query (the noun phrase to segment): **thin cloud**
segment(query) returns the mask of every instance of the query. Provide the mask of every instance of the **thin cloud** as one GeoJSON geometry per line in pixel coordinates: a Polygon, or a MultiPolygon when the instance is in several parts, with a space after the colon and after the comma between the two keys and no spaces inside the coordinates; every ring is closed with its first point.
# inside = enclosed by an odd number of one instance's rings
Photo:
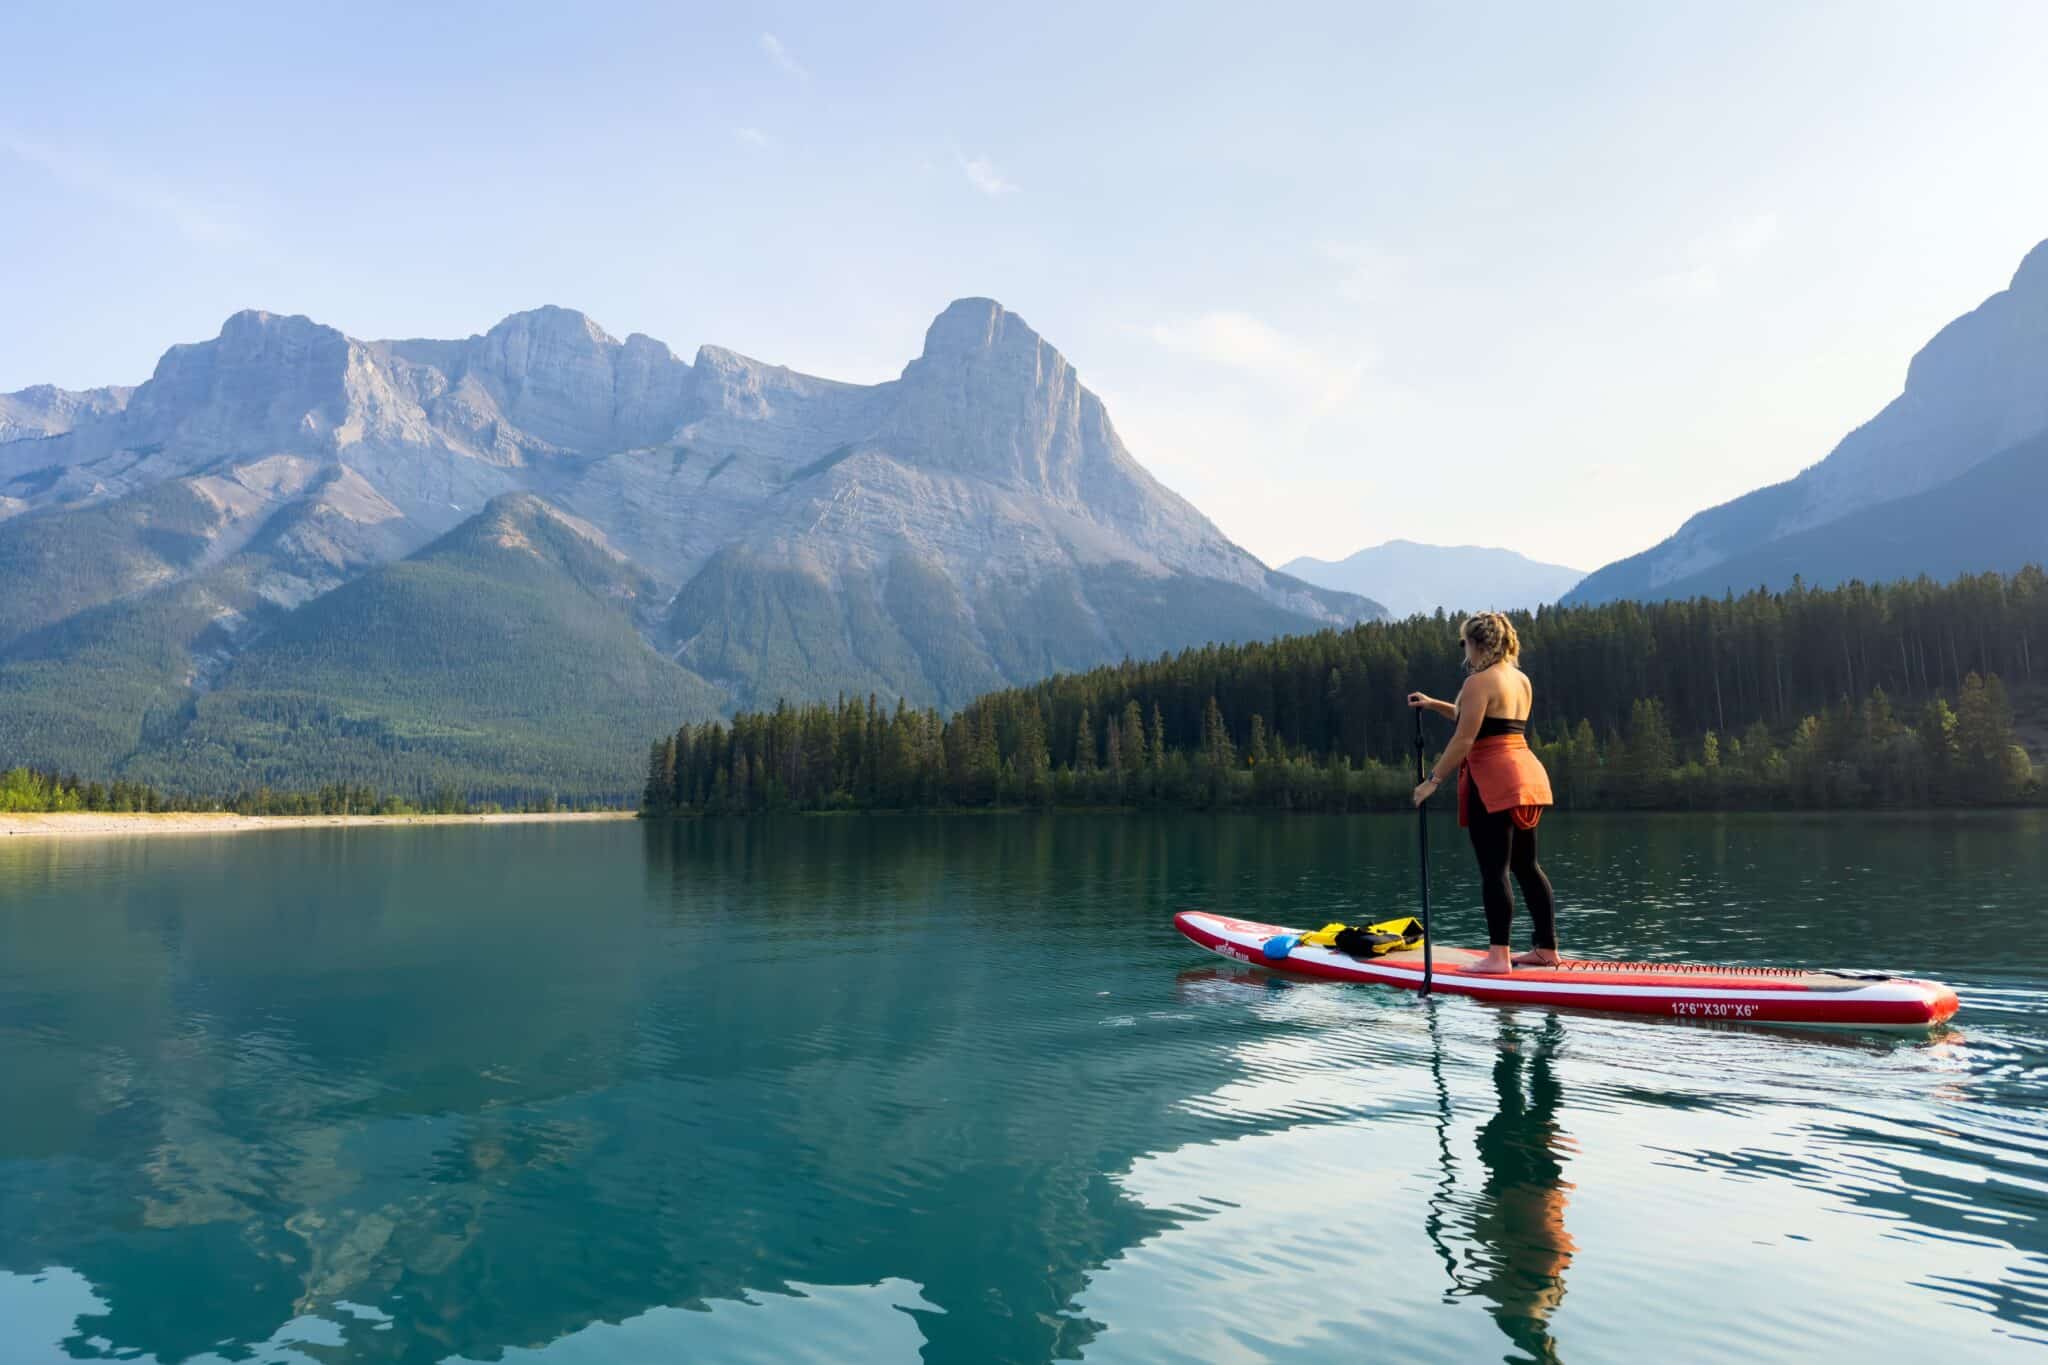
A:
{"type": "Polygon", "coordinates": [[[1020,188],[1017,184],[1005,178],[985,155],[971,159],[963,159],[961,164],[967,179],[983,194],[993,197],[1017,192],[1020,188]]]}
{"type": "Polygon", "coordinates": [[[755,127],[741,126],[734,129],[734,136],[742,143],[753,148],[766,148],[772,145],[774,140],[770,135],[755,127]]]}
{"type": "Polygon", "coordinates": [[[1292,390],[1309,399],[1318,411],[1336,407],[1355,395],[1371,366],[1369,358],[1340,362],[1324,349],[1292,336],[1248,313],[1220,310],[1177,322],[1153,324],[1146,334],[1162,347],[1244,373],[1267,384],[1292,390]]]}
{"type": "Polygon", "coordinates": [[[781,41],[772,32],[763,32],[760,38],[761,47],[772,62],[787,74],[799,80],[806,81],[811,77],[809,71],[793,57],[781,41]]]}
{"type": "Polygon", "coordinates": [[[1754,259],[1775,239],[1779,227],[1777,215],[1765,212],[1728,226],[1722,233],[1722,244],[1729,253],[1744,262],[1754,259]]]}
{"type": "Polygon", "coordinates": [[[1648,280],[1638,291],[1650,298],[1670,302],[1704,299],[1718,295],[1730,279],[1759,258],[1777,237],[1779,221],[1775,213],[1760,213],[1729,222],[1694,238],[1683,250],[1684,264],[1648,280]]]}
{"type": "Polygon", "coordinates": [[[168,223],[189,241],[206,246],[247,244],[255,235],[232,218],[179,193],[167,189],[146,176],[124,170],[74,148],[61,148],[0,130],[0,151],[44,171],[59,182],[125,209],[168,223]]]}
{"type": "Polygon", "coordinates": [[[1369,242],[1326,242],[1320,247],[1321,254],[1340,271],[1334,288],[1337,295],[1351,302],[1365,302],[1378,298],[1404,278],[1408,269],[1408,259],[1369,242]]]}

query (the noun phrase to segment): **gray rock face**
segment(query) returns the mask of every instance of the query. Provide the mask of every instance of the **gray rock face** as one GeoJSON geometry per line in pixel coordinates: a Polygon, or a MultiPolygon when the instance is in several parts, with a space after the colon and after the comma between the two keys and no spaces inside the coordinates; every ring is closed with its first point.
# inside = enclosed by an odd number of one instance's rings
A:
{"type": "Polygon", "coordinates": [[[1845,438],[1828,457],[1801,476],[1807,491],[1786,529],[1795,530],[1829,521],[1861,507],[1922,491],[1959,475],[1989,457],[2048,429],[2048,242],[2041,243],[2026,256],[2008,288],[1943,328],[1910,362],[1903,392],[1875,417],[1845,438]]]}
{"type": "Polygon", "coordinates": [[[408,341],[385,343],[386,352],[432,373],[421,377],[422,401],[427,411],[483,449],[504,443],[530,453],[607,451],[648,444],[668,436],[680,418],[690,369],[661,343],[636,333],[622,344],[579,311],[550,306],[510,316],[484,334],[462,342],[408,341]]]}
{"type": "Polygon", "coordinates": [[[416,548],[506,491],[533,490],[586,517],[659,577],[678,586],[725,544],[778,545],[816,565],[870,564],[907,546],[967,573],[1026,571],[1056,561],[1133,563],[1152,573],[1187,572],[1237,583],[1289,610],[1336,622],[1371,610],[1331,605],[1272,575],[1130,457],[1102,406],[1061,354],[1016,316],[985,298],[953,303],[931,324],[923,351],[898,381],[870,386],[833,383],[706,345],[686,364],[661,343],[638,334],[621,343],[574,310],[550,307],[519,314],[468,340],[361,342],[307,319],[249,311],[231,317],[213,341],[174,347],[129,401],[9,397],[11,420],[50,440],[0,442],[0,494],[15,511],[83,506],[232,461],[286,454],[346,468],[408,523],[392,543],[416,548]]]}
{"type": "Polygon", "coordinates": [[[0,443],[62,434],[80,423],[118,412],[125,407],[134,391],[132,387],[113,386],[80,391],[69,391],[42,383],[13,393],[0,394],[0,443]]]}
{"type": "MultiPolygon", "coordinates": [[[[1565,601],[1589,603],[1628,597],[1654,598],[1680,583],[1692,591],[1720,564],[1746,559],[1773,542],[1835,522],[1872,506],[1936,489],[1990,458],[2048,431],[2048,241],[2030,250],[2006,288],[1942,329],[1910,362],[1903,392],[1869,421],[1845,437],[1829,455],[1794,478],[1696,515],[1659,546],[1594,572],[1565,601]]],[[[1922,566],[1902,559],[1889,571],[1892,576],[1911,576],[1922,566]]],[[[1754,583],[1730,583],[1722,586],[1746,589],[1754,583]]]]}
{"type": "MultiPolygon", "coordinates": [[[[1072,366],[1020,318],[985,298],[947,307],[899,379],[876,385],[839,384],[705,345],[689,363],[645,335],[618,341],[581,313],[551,306],[517,314],[468,339],[361,341],[302,317],[238,312],[213,340],[173,347],[139,389],[73,396],[25,390],[0,411],[31,439],[0,439],[0,567],[29,565],[77,519],[104,507],[136,509],[94,521],[94,555],[130,569],[72,574],[71,609],[88,609],[228,565],[253,600],[290,612],[379,565],[421,550],[507,494],[530,494],[626,557],[651,585],[635,606],[650,641],[674,656],[719,661],[710,674],[736,698],[800,695],[822,682],[783,660],[836,656],[836,681],[901,690],[915,700],[961,702],[966,686],[1030,680],[1043,665],[1080,666],[1138,651],[1346,623],[1380,614],[1377,604],[1271,572],[1140,467],[1072,366]],[[175,555],[160,554],[156,490],[175,490],[190,542],[175,555]],[[796,649],[701,639],[724,624],[736,612],[796,649]]],[[[0,593],[32,591],[32,583],[0,581],[0,593]]]]}

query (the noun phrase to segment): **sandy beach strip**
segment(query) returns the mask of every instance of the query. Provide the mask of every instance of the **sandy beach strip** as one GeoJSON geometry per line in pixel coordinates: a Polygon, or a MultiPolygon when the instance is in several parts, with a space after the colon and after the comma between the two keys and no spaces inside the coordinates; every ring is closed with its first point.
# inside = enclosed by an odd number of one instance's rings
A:
{"type": "Polygon", "coordinates": [[[70,838],[205,834],[338,827],[515,824],[522,823],[623,820],[635,818],[632,811],[472,814],[258,816],[208,812],[120,813],[103,812],[0,813],[0,838],[15,836],[70,838]]]}

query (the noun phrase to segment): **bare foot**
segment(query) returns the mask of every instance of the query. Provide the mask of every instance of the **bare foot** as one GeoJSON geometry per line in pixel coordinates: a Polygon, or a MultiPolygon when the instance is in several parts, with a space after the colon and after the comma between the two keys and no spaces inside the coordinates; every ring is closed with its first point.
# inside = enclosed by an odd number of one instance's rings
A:
{"type": "Polygon", "coordinates": [[[1515,966],[1532,966],[1553,967],[1559,965],[1560,959],[1555,949],[1534,949],[1528,952],[1514,956],[1511,963],[1515,966]]]}
{"type": "Polygon", "coordinates": [[[1490,949],[1484,956],[1460,969],[1463,974],[1509,974],[1512,968],[1507,949],[1503,946],[1490,949]]]}

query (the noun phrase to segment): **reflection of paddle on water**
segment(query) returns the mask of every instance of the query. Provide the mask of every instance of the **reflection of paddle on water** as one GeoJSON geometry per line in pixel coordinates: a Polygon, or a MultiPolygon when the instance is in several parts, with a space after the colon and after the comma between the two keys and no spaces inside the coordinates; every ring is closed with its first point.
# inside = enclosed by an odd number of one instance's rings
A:
{"type": "Polygon", "coordinates": [[[1533,1047],[1524,1058],[1530,1038],[1503,1014],[1492,1073],[1498,1108],[1476,1133],[1476,1148],[1487,1175],[1477,1196],[1460,1209],[1456,1168],[1449,1136],[1452,1110],[1442,1068],[1442,1050],[1432,1009],[1432,1072],[1438,1095],[1438,1147],[1443,1176],[1430,1199],[1424,1229],[1443,1260],[1450,1283],[1446,1299],[1474,1295],[1490,1300],[1496,1322],[1514,1345],[1539,1361],[1558,1359],[1548,1325],[1564,1294],[1564,1274],[1576,1249],[1563,1219],[1572,1185],[1563,1179],[1564,1162],[1575,1146],[1556,1121],[1562,1094],[1553,1070],[1553,1055],[1562,1035],[1562,1022],[1552,1014],[1533,1035],[1533,1047]],[[1462,1257],[1453,1244],[1463,1240],[1462,1257]]]}
{"type": "Polygon", "coordinates": [[[1453,1201],[1456,1186],[1455,1163],[1449,1137],[1452,1109],[1442,1064],[1443,1052],[1436,1007],[1427,1004],[1426,1011],[1432,1046],[1430,1068],[1437,1097],[1438,1120],[1436,1126],[1440,1166],[1442,1176],[1428,1202],[1428,1213],[1425,1219],[1425,1232],[1442,1259],[1452,1287],[1447,1299],[1463,1291],[1465,1287],[1460,1278],[1456,1257],[1445,1240],[1444,1231],[1447,1210],[1453,1201]]]}

